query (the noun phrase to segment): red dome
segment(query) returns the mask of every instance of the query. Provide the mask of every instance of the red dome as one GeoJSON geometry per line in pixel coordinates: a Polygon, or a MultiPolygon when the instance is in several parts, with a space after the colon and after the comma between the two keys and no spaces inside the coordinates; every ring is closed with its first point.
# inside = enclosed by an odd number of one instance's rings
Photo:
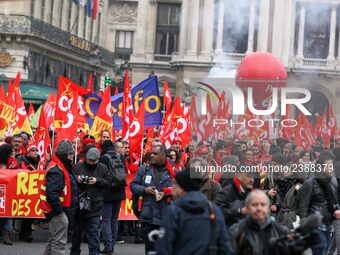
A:
{"type": "Polygon", "coordinates": [[[237,81],[246,80],[287,80],[287,73],[285,68],[281,61],[276,57],[272,54],[267,52],[257,52],[249,55],[244,58],[238,66],[237,71],[236,77],[237,81]]]}

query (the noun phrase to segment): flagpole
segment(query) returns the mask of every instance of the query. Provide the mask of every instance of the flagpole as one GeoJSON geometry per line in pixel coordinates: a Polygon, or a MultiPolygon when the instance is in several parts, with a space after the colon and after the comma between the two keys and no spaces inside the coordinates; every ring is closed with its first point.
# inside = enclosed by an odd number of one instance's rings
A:
{"type": "Polygon", "coordinates": [[[143,157],[143,140],[142,138],[141,147],[141,152],[140,165],[141,166],[144,164],[142,163],[143,157]]]}
{"type": "Polygon", "coordinates": [[[78,140],[76,136],[75,140],[76,138],[75,147],[75,165],[77,162],[77,145],[78,141],[77,143],[78,140]]]}
{"type": "Polygon", "coordinates": [[[52,136],[52,144],[49,146],[51,146],[50,151],[51,149],[51,157],[53,155],[53,151],[55,139],[55,132],[56,131],[52,130],[53,131],[52,136]]]}

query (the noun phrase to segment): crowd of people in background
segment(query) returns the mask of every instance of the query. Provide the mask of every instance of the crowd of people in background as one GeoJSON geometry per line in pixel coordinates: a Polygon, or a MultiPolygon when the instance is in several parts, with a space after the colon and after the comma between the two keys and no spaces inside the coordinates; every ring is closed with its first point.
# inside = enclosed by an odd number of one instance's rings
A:
{"type": "MultiPolygon", "coordinates": [[[[130,153],[128,143],[120,140],[113,141],[110,131],[104,130],[97,141],[92,135],[80,135],[72,141],[62,139],[43,167],[46,172],[40,195],[42,209],[45,213],[46,220],[4,218],[0,220],[4,244],[11,245],[13,236],[28,242],[32,242],[32,231],[41,228],[48,228],[49,236],[44,254],[64,254],[69,236],[71,240],[70,254],[80,254],[81,243],[86,238],[90,254],[113,254],[117,240],[122,239],[118,235],[120,227],[127,233],[136,233],[136,242],[143,238],[145,254],[300,254],[309,247],[315,255],[340,254],[340,175],[340,140],[333,140],[331,148],[325,148],[321,138],[316,139],[315,145],[306,149],[295,146],[293,142],[280,138],[274,140],[264,139],[261,144],[250,145],[243,141],[237,141],[232,134],[226,134],[219,139],[200,142],[191,142],[184,147],[180,137],[174,138],[171,148],[166,149],[159,137],[152,138],[151,148],[142,155],[130,153]],[[133,209],[139,223],[117,222],[121,203],[126,199],[125,188],[130,185],[133,209]],[[319,212],[322,216],[322,222],[307,233],[303,233],[297,238],[293,235],[296,224],[319,212]],[[286,170],[276,172],[262,171],[271,167],[286,170]],[[126,174],[134,174],[131,184],[126,183],[126,174]],[[219,168],[236,169],[236,172],[214,171],[219,168]],[[104,241],[104,249],[100,251],[100,240],[104,241]],[[257,171],[242,171],[245,169],[257,169],[257,171]],[[320,172],[311,170],[324,167],[320,172]]],[[[0,147],[0,161],[2,170],[25,169],[31,171],[40,169],[40,159],[37,148],[27,133],[23,132],[4,139],[0,147]]],[[[149,143],[145,135],[144,148],[149,143]]]]}

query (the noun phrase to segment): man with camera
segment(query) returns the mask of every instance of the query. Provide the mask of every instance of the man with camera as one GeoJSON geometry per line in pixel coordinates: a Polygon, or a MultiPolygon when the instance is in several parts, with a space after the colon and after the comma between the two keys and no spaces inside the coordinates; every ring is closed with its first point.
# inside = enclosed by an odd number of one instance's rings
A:
{"type": "Polygon", "coordinates": [[[88,239],[89,253],[91,255],[98,255],[100,251],[99,234],[100,216],[103,205],[103,189],[111,186],[111,176],[107,167],[103,164],[99,163],[100,153],[97,148],[92,148],[87,152],[85,161],[76,165],[75,166],[75,174],[76,174],[80,192],[79,199],[79,207],[76,215],[72,240],[71,255],[79,255],[81,251],[80,249],[82,238],[82,233],[84,229],[86,230],[88,239]]]}
{"type": "Polygon", "coordinates": [[[244,219],[233,225],[229,229],[230,237],[235,254],[240,255],[281,255],[300,254],[314,243],[314,244],[319,242],[319,240],[315,234],[311,233],[322,221],[322,216],[314,215],[296,229],[297,230],[289,233],[287,228],[279,223],[274,221],[269,217],[270,213],[270,199],[263,190],[253,190],[248,196],[246,200],[246,206],[248,214],[244,219]]]}

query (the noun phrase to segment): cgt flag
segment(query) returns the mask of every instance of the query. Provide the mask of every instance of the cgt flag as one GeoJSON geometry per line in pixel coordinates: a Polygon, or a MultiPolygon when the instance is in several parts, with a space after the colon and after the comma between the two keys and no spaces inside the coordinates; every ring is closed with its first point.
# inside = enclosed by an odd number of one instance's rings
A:
{"type": "Polygon", "coordinates": [[[103,98],[91,129],[91,135],[92,135],[96,138],[98,138],[102,131],[105,130],[111,130],[112,128],[112,115],[111,98],[111,94],[110,89],[111,91],[110,84],[106,89],[103,98]]]}
{"type": "MultiPolygon", "coordinates": [[[[131,88],[131,94],[133,107],[135,112],[137,112],[139,108],[142,101],[145,100],[145,127],[157,126],[161,125],[162,121],[161,105],[161,101],[159,93],[158,82],[157,76],[151,76],[140,83],[131,88]]],[[[91,128],[96,115],[98,111],[101,101],[101,97],[93,93],[84,95],[85,101],[85,107],[87,114],[87,120],[91,128]]],[[[113,124],[115,130],[122,130],[122,106],[123,92],[111,97],[111,101],[113,112],[113,124]]]]}
{"type": "Polygon", "coordinates": [[[51,143],[48,130],[48,125],[47,127],[45,113],[46,112],[42,111],[39,118],[39,124],[36,133],[34,137],[35,142],[38,148],[40,159],[39,168],[41,171],[43,167],[47,160],[47,155],[50,150],[49,146],[50,146],[51,143]]]}

